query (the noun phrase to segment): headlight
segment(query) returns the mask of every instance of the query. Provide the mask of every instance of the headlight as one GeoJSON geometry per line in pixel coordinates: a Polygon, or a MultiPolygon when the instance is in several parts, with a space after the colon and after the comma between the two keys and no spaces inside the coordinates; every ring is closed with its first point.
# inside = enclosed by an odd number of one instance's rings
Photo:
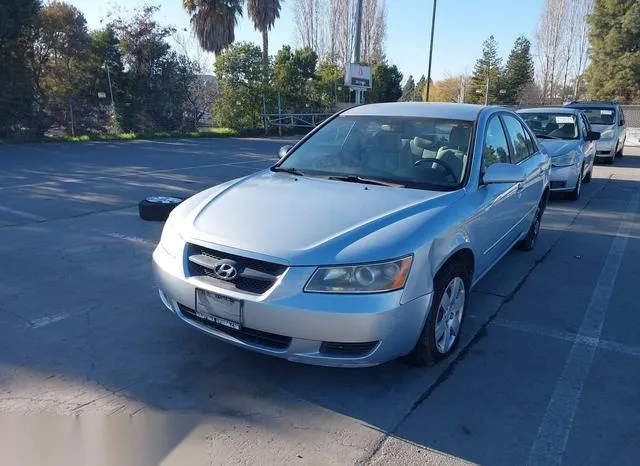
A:
{"type": "Polygon", "coordinates": [[[577,159],[577,154],[573,153],[562,155],[563,156],[552,157],[552,165],[558,167],[570,166],[576,164],[578,160],[577,159]]]}
{"type": "Polygon", "coordinates": [[[172,257],[176,257],[179,249],[184,241],[169,221],[167,221],[164,226],[161,236],[160,241],[160,246],[172,257]]]}
{"type": "Polygon", "coordinates": [[[614,132],[613,128],[611,128],[601,132],[600,136],[601,140],[604,140],[613,138],[614,134],[614,132]]]}
{"type": "Polygon", "coordinates": [[[375,293],[395,290],[404,288],[412,262],[412,256],[382,263],[324,267],[319,267],[314,273],[304,289],[308,292],[329,293],[375,293]]]}

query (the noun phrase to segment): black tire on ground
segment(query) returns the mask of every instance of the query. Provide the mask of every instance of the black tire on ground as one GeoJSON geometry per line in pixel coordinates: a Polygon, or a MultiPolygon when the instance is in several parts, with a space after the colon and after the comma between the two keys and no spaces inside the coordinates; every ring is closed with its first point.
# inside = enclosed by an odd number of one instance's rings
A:
{"type": "MultiPolygon", "coordinates": [[[[577,200],[580,198],[582,187],[583,178],[581,173],[577,180],[575,189],[572,191],[566,194],[566,198],[572,200],[577,200]]],[[[581,168],[581,172],[582,174],[582,170],[581,168]]]]}
{"type": "Polygon", "coordinates": [[[530,251],[534,249],[536,244],[541,222],[542,217],[545,210],[550,194],[545,194],[539,203],[534,218],[533,222],[526,236],[521,241],[517,243],[516,248],[523,251],[530,251]]]}
{"type": "Polygon", "coordinates": [[[172,210],[184,200],[182,198],[162,196],[151,196],[139,202],[139,215],[141,219],[152,221],[165,221],[172,210]]]}
{"type": "Polygon", "coordinates": [[[470,293],[470,273],[462,262],[457,261],[446,265],[437,275],[434,284],[434,295],[432,303],[427,319],[416,344],[412,351],[406,356],[405,360],[410,366],[423,367],[431,366],[451,354],[457,346],[460,340],[461,331],[464,324],[464,320],[468,306],[470,293]],[[437,345],[435,331],[435,327],[444,293],[446,292],[448,285],[457,277],[461,278],[464,285],[464,305],[458,332],[449,350],[444,353],[437,349],[437,345]]]}
{"type": "Polygon", "coordinates": [[[622,146],[616,153],[616,157],[621,157],[623,156],[623,152],[624,148],[622,146]]]}
{"type": "Polygon", "coordinates": [[[615,157],[607,157],[604,159],[604,163],[607,165],[612,165],[614,163],[615,157]]]}

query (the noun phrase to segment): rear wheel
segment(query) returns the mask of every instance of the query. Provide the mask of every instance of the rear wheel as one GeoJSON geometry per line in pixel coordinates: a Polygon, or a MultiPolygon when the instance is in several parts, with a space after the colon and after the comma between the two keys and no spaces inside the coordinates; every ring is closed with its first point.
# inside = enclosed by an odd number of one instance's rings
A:
{"type": "Polygon", "coordinates": [[[537,238],[539,233],[541,222],[542,216],[545,209],[548,196],[546,194],[541,200],[538,205],[534,218],[533,222],[527,234],[517,245],[517,249],[524,251],[529,251],[534,249],[537,242],[537,238]]]}
{"type": "Polygon", "coordinates": [[[460,333],[466,309],[468,305],[470,281],[469,272],[462,262],[454,262],[445,266],[438,274],[434,282],[434,295],[431,307],[426,322],[419,338],[412,352],[407,356],[407,360],[411,365],[423,367],[432,365],[446,357],[454,351],[460,339],[460,333]]]}

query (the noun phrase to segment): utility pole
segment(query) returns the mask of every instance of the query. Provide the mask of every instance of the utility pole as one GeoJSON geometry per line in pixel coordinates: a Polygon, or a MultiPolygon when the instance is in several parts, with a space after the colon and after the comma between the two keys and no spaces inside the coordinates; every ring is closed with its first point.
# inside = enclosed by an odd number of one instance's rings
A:
{"type": "MultiPolygon", "coordinates": [[[[356,31],[354,57],[354,63],[360,64],[361,33],[362,15],[363,0],[357,0],[356,21],[356,31]]],[[[362,104],[362,89],[356,89],[356,104],[362,104]]]]}
{"type": "Polygon", "coordinates": [[[106,61],[105,63],[104,61],[104,66],[107,70],[107,81],[109,81],[109,94],[111,94],[111,109],[114,110],[116,109],[115,103],[113,101],[113,89],[111,86],[111,73],[109,73],[109,66],[106,61]]]}
{"type": "Polygon", "coordinates": [[[431,72],[432,56],[434,35],[434,31],[436,12],[437,0],[433,0],[433,8],[431,30],[430,49],[429,53],[428,72],[426,87],[426,100],[428,103],[429,99],[430,92],[431,72]]]}

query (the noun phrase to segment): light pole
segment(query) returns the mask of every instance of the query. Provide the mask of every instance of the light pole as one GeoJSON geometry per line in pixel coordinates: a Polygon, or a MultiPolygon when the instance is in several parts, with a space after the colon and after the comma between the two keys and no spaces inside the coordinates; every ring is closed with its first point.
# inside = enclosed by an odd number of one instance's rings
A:
{"type": "MultiPolygon", "coordinates": [[[[362,13],[363,0],[357,0],[356,21],[356,32],[354,48],[354,63],[360,64],[361,33],[362,13]]],[[[356,89],[355,100],[358,105],[362,103],[362,89],[356,89]]]]}
{"type": "Polygon", "coordinates": [[[429,101],[431,74],[432,53],[433,47],[434,31],[436,12],[437,0],[433,0],[433,8],[431,30],[430,49],[429,54],[428,71],[426,93],[426,101],[429,101]]]}

